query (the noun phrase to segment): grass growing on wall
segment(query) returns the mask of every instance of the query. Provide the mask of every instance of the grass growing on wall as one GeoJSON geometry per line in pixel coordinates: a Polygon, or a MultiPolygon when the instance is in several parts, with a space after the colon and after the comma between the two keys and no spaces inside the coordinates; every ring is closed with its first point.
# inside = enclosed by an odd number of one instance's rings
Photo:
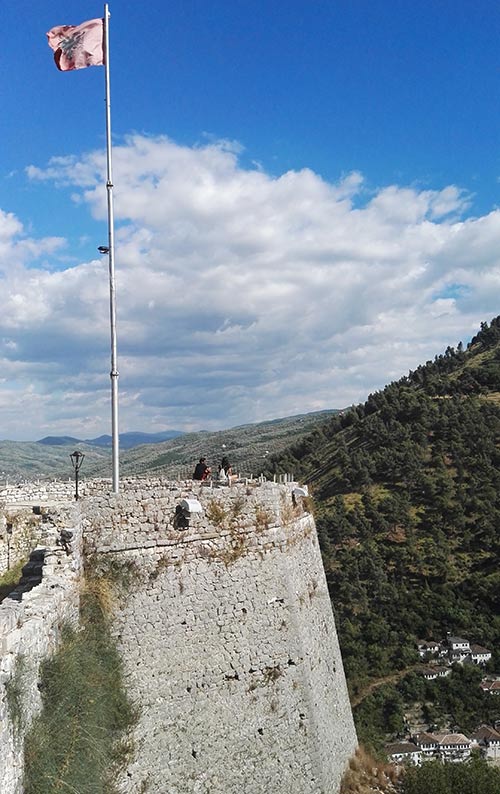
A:
{"type": "Polygon", "coordinates": [[[0,604],[4,599],[16,586],[21,578],[23,565],[27,562],[25,558],[14,565],[0,576],[0,604]]]}
{"type": "Polygon", "coordinates": [[[27,668],[27,661],[24,654],[18,654],[16,658],[15,675],[6,681],[5,687],[8,710],[10,719],[17,734],[23,727],[23,707],[27,668]]]}
{"type": "Polygon", "coordinates": [[[47,794],[51,792],[77,792],[81,794],[112,794],[116,791],[113,781],[119,767],[127,762],[132,748],[127,738],[127,730],[134,725],[136,716],[122,685],[121,661],[109,631],[109,589],[101,579],[89,582],[82,596],[79,631],[67,625],[63,631],[62,642],[56,654],[42,665],[40,685],[43,703],[42,713],[35,720],[25,740],[25,771],[24,794],[47,794]]]}

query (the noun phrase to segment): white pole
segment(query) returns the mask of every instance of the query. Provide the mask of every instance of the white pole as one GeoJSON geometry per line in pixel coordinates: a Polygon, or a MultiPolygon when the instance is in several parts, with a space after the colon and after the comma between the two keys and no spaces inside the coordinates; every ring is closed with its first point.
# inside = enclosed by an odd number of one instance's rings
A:
{"type": "Polygon", "coordinates": [[[119,442],[118,419],[118,381],[119,375],[117,365],[116,314],[115,283],[114,252],[114,222],[113,199],[111,125],[110,82],[109,33],[109,11],[108,4],[104,4],[104,23],[105,87],[107,163],[107,179],[106,183],[107,193],[108,225],[108,253],[110,296],[111,357],[111,413],[112,435],[112,488],[114,493],[119,493],[119,442]]]}

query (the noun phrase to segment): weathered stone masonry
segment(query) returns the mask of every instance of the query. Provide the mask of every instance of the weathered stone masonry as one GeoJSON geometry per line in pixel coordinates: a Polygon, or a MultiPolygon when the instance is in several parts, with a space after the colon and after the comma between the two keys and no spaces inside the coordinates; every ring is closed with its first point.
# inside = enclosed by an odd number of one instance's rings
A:
{"type": "Polygon", "coordinates": [[[0,605],[0,794],[21,794],[23,769],[23,735],[42,705],[38,687],[40,666],[42,660],[54,653],[59,642],[61,626],[65,623],[78,622],[79,584],[82,563],[79,513],[71,506],[49,509],[40,516],[40,525],[34,529],[39,545],[35,554],[40,560],[41,580],[33,589],[26,590],[22,588],[15,590],[0,605]],[[16,689],[17,714],[13,715],[9,702],[9,686],[11,694],[16,689]],[[72,533],[71,542],[61,546],[61,531],[67,537],[72,533]]]}
{"type": "Polygon", "coordinates": [[[118,497],[98,497],[86,506],[85,542],[94,565],[105,573],[122,571],[129,588],[116,617],[115,628],[125,664],[127,687],[140,706],[141,716],[136,732],[136,756],[122,782],[122,791],[133,794],[143,791],[173,794],[200,792],[214,794],[332,794],[338,792],[342,773],[355,748],[356,740],[333,618],[312,517],[292,502],[291,488],[270,483],[213,490],[158,482],[153,488],[127,490],[118,497]],[[204,512],[192,516],[188,529],[174,530],[177,505],[187,496],[199,499],[204,512]]]}
{"type": "Polygon", "coordinates": [[[357,744],[332,613],[312,516],[305,511],[300,498],[292,503],[293,484],[252,483],[214,490],[190,481],[178,483],[150,480],[124,480],[119,496],[108,493],[109,483],[93,481],[82,485],[82,501],[71,505],[72,491],[42,494],[41,503],[56,500],[60,507],[45,507],[47,530],[43,536],[45,559],[43,582],[22,598],[0,604],[0,777],[3,794],[21,794],[22,731],[11,724],[5,690],[21,661],[28,697],[24,699],[23,731],[39,707],[38,674],[40,659],[55,649],[63,620],[76,620],[81,567],[80,540],[83,532],[86,565],[114,580],[121,595],[114,618],[114,630],[121,649],[129,693],[139,706],[140,718],[135,733],[135,754],[119,786],[125,794],[338,794],[341,775],[357,744]],[[197,498],[203,510],[186,521],[178,508],[184,498],[197,498]],[[60,547],[60,530],[69,527],[73,533],[72,549],[60,547]]]}

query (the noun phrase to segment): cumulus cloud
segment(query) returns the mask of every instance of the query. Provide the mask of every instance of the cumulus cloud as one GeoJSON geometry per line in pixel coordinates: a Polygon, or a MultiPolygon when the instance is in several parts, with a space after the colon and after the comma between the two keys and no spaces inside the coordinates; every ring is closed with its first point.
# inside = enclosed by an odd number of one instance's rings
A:
{"type": "MultiPolygon", "coordinates": [[[[131,136],[114,149],[117,287],[121,412],[122,429],[214,428],[354,403],[460,339],[467,340],[482,320],[492,317],[500,276],[500,212],[477,218],[467,216],[472,198],[453,184],[434,191],[393,184],[374,191],[357,172],[330,184],[308,168],[272,177],[261,168],[243,168],[238,145],[225,141],[186,148],[164,137],[131,136]]],[[[4,300],[0,326],[0,352],[25,412],[31,410],[30,437],[47,432],[95,433],[108,430],[109,342],[107,264],[102,258],[57,271],[36,267],[37,257],[46,256],[64,244],[61,238],[35,241],[24,237],[21,221],[8,213],[0,213],[0,270],[3,274],[4,300]]],[[[26,171],[31,180],[67,188],[100,221],[106,219],[105,152],[97,151],[78,157],[53,158],[45,168],[30,166],[26,171]]],[[[11,411],[2,436],[19,433],[11,411]]]]}

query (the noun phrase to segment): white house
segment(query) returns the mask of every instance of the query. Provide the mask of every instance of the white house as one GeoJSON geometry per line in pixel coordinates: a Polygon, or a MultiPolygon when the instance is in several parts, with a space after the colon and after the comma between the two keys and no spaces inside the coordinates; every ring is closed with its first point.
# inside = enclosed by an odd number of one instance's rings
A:
{"type": "Polygon", "coordinates": [[[393,743],[386,746],[385,750],[390,762],[397,764],[402,764],[419,765],[421,761],[421,754],[417,746],[411,742],[401,742],[397,743],[393,743]]]}
{"type": "Polygon", "coordinates": [[[487,759],[497,762],[500,761],[500,733],[487,725],[482,725],[471,737],[474,746],[476,746],[481,750],[481,754],[487,759]]]}
{"type": "Polygon", "coordinates": [[[434,734],[438,742],[438,752],[442,759],[446,761],[464,761],[470,756],[471,750],[471,740],[464,735],[459,733],[434,734]]]}
{"type": "Polygon", "coordinates": [[[433,641],[419,641],[417,645],[419,655],[422,659],[427,654],[438,654],[441,647],[440,643],[433,641]]]}
{"type": "Polygon", "coordinates": [[[412,737],[413,741],[421,752],[423,758],[432,757],[437,751],[439,744],[435,736],[429,733],[422,732],[412,737]]]}
{"type": "Polygon", "coordinates": [[[427,680],[434,680],[434,679],[446,677],[451,674],[451,668],[442,666],[434,665],[430,665],[427,667],[422,667],[417,671],[427,680]]]}
{"type": "Polygon", "coordinates": [[[492,656],[492,652],[485,648],[481,646],[473,643],[470,647],[470,660],[474,663],[479,665],[484,664],[490,660],[492,656]]]}
{"type": "MultiPolygon", "coordinates": [[[[468,661],[480,665],[484,664],[490,660],[492,656],[491,651],[476,644],[471,644],[469,640],[461,637],[453,636],[448,632],[445,642],[440,643],[421,640],[417,642],[418,651],[420,658],[424,658],[429,655],[442,657],[446,657],[450,664],[468,661]]],[[[428,675],[425,677],[431,679],[437,676],[428,675]]]]}
{"type": "Polygon", "coordinates": [[[448,636],[447,641],[448,648],[453,652],[470,653],[470,641],[460,637],[448,636]]]}
{"type": "Polygon", "coordinates": [[[419,668],[418,673],[427,680],[433,680],[438,678],[438,673],[437,668],[433,666],[419,668]]]}
{"type": "Polygon", "coordinates": [[[449,636],[447,637],[448,657],[451,662],[462,662],[470,654],[471,650],[469,641],[463,638],[457,637],[449,636]]]}

